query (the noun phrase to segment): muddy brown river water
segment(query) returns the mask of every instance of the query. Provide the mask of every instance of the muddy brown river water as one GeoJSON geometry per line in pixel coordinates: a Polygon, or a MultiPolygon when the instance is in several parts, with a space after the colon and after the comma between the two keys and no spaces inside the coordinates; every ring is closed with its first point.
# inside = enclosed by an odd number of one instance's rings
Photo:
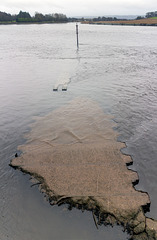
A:
{"type": "Polygon", "coordinates": [[[26,142],[24,135],[30,132],[30,124],[34,122],[34,117],[42,117],[56,109],[65,105],[77,97],[88,98],[98,103],[105,115],[113,115],[117,126],[115,130],[120,134],[119,140],[126,142],[127,148],[122,151],[130,155],[135,163],[130,168],[137,171],[139,176],[139,184],[135,187],[140,190],[148,192],[151,202],[150,212],[146,215],[157,219],[157,193],[156,186],[157,178],[156,173],[157,167],[156,158],[157,154],[156,145],[157,132],[156,128],[157,118],[156,114],[157,102],[157,84],[156,80],[157,66],[157,50],[156,43],[157,29],[153,27],[94,26],[80,25],[80,50],[76,51],[75,24],[41,25],[0,26],[1,31],[0,48],[0,83],[0,180],[1,197],[0,206],[1,211],[0,218],[0,239],[18,240],[43,239],[47,240],[52,239],[106,239],[115,240],[128,238],[127,233],[123,233],[121,228],[116,226],[114,228],[102,226],[96,229],[91,212],[86,211],[83,213],[76,209],[69,211],[67,205],[51,207],[36,186],[31,187],[30,176],[14,170],[8,165],[17,151],[18,146],[26,142]],[[67,91],[63,92],[60,85],[67,84],[67,91]],[[59,86],[59,91],[53,92],[53,86],[59,86]]]}

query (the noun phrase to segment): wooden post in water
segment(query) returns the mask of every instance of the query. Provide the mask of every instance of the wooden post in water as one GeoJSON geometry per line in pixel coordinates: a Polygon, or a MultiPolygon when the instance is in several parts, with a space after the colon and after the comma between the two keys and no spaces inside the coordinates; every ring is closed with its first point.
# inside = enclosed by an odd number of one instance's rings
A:
{"type": "Polygon", "coordinates": [[[76,30],[77,42],[77,49],[79,49],[79,42],[78,33],[79,35],[78,30],[78,24],[76,22],[76,30]]]}

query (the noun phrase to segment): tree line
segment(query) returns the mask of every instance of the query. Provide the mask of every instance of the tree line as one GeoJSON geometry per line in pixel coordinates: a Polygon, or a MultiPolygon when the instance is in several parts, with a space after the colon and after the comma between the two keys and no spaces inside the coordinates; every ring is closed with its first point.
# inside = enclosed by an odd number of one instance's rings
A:
{"type": "Polygon", "coordinates": [[[0,12],[0,22],[13,22],[18,23],[39,22],[52,22],[56,23],[61,22],[68,22],[68,18],[64,14],[58,13],[47,14],[45,15],[41,13],[36,12],[34,16],[33,17],[27,12],[20,11],[17,15],[12,15],[8,13],[2,12],[0,12]]]}
{"type": "MultiPolygon", "coordinates": [[[[124,18],[125,19],[119,19],[115,17],[106,17],[104,16],[100,17],[100,16],[95,18],[89,19],[86,20],[90,21],[98,22],[101,21],[114,21],[125,20],[129,20],[124,18]]],[[[134,19],[136,20],[145,19],[143,18],[148,18],[157,17],[157,11],[153,11],[155,12],[150,12],[146,13],[145,17],[143,16],[138,16],[134,19]]],[[[85,19],[81,20],[83,21],[87,19],[85,19]]]]}
{"type": "MultiPolygon", "coordinates": [[[[67,22],[82,21],[86,20],[86,19],[82,18],[78,19],[79,18],[67,18],[67,16],[61,13],[43,14],[38,12],[37,11],[33,17],[28,13],[30,12],[25,12],[21,11],[17,14],[15,14],[11,15],[10,13],[2,12],[0,10],[0,23],[6,22],[11,23],[31,23],[35,22],[40,23],[52,23],[67,22]]],[[[115,21],[119,20],[118,18],[114,17],[107,17],[104,16],[95,18],[89,19],[87,19],[89,21],[115,21]]],[[[153,12],[147,12],[145,18],[157,17],[157,11],[153,12]]],[[[143,17],[139,16],[135,19],[141,19],[145,17],[143,17]]],[[[124,19],[122,20],[126,20],[128,19],[124,19]]]]}
{"type": "Polygon", "coordinates": [[[155,12],[150,12],[146,13],[146,18],[148,18],[157,17],[157,11],[153,11],[155,12]]]}
{"type": "MultiPolygon", "coordinates": [[[[116,21],[123,20],[127,21],[129,19],[123,18],[124,19],[120,18],[120,19],[116,17],[108,17],[102,16],[104,17],[99,17],[91,19],[89,20],[94,21],[99,21],[97,22],[102,21],[116,21]]],[[[140,16],[136,17],[136,20],[145,18],[143,17],[140,16]]]]}

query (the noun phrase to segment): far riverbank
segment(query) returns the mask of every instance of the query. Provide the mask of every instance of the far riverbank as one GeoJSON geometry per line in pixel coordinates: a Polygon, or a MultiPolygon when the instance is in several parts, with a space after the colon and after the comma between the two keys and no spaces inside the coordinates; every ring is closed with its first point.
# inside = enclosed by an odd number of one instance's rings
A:
{"type": "Polygon", "coordinates": [[[146,19],[130,20],[124,20],[108,21],[83,21],[80,23],[85,24],[89,24],[104,25],[117,25],[132,26],[157,26],[157,19],[149,18],[144,18],[146,19]]]}

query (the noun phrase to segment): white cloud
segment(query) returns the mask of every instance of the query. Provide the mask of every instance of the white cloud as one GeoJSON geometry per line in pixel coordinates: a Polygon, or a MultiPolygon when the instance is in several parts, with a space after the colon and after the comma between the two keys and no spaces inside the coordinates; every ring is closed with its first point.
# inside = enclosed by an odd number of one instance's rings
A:
{"type": "Polygon", "coordinates": [[[36,11],[46,13],[61,12],[67,14],[68,16],[83,15],[104,15],[117,14],[115,15],[121,14],[125,15],[126,14],[144,14],[148,11],[153,11],[157,10],[157,4],[156,0],[137,0],[139,1],[131,0],[1,0],[0,3],[0,11],[4,11],[12,13],[16,13],[20,10],[27,11],[31,13],[32,14],[36,11]]]}

